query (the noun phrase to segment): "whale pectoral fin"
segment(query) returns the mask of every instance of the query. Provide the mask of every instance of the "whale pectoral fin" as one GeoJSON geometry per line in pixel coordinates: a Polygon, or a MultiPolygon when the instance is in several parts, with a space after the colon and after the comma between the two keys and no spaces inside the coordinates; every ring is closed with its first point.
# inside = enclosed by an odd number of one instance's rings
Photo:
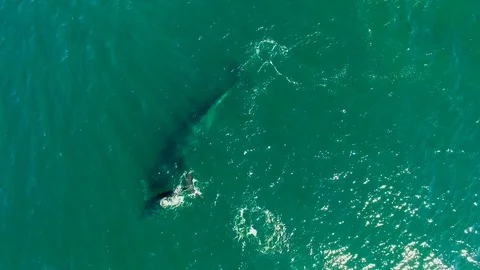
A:
{"type": "Polygon", "coordinates": [[[191,170],[187,173],[186,178],[187,189],[188,188],[193,188],[193,171],[191,170]]]}

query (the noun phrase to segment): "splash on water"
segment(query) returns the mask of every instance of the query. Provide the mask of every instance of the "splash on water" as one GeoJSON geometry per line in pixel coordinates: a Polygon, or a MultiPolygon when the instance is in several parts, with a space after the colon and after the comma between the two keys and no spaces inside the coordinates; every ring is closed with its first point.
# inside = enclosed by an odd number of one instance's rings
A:
{"type": "Polygon", "coordinates": [[[202,193],[197,185],[198,180],[197,179],[193,179],[193,190],[191,191],[182,191],[183,186],[181,184],[177,185],[172,196],[164,198],[160,201],[160,204],[163,208],[168,209],[175,209],[184,205],[185,205],[186,200],[184,199],[189,198],[195,198],[203,195],[202,194],[202,193]]]}
{"type": "Polygon", "coordinates": [[[233,229],[236,235],[235,239],[242,244],[242,251],[246,247],[252,248],[263,254],[275,254],[288,252],[290,248],[289,239],[289,235],[287,235],[287,228],[280,218],[267,209],[264,209],[257,206],[253,207],[241,207],[234,219],[234,227],[233,229]]]}

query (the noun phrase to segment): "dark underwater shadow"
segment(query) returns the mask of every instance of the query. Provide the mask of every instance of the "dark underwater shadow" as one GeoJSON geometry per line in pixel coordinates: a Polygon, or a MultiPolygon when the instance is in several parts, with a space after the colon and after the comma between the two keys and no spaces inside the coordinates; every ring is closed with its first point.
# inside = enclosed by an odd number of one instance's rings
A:
{"type": "Polygon", "coordinates": [[[185,114],[180,119],[176,119],[174,128],[166,135],[162,143],[162,147],[158,153],[155,164],[148,173],[148,188],[150,193],[156,193],[163,190],[163,192],[146,201],[143,211],[143,216],[148,217],[157,211],[159,206],[158,202],[163,194],[169,190],[173,189],[173,181],[180,178],[187,169],[185,154],[190,144],[189,139],[192,134],[193,129],[204,117],[217,102],[231,89],[239,82],[240,76],[239,71],[241,66],[235,61],[229,61],[221,71],[213,76],[204,76],[214,80],[213,82],[207,81],[195,86],[200,91],[205,92],[206,98],[200,101],[193,101],[189,102],[189,108],[185,114]]]}
{"type": "Polygon", "coordinates": [[[142,209],[140,218],[144,219],[147,218],[154,216],[158,211],[162,209],[160,205],[160,200],[165,197],[173,195],[173,191],[169,190],[170,191],[163,192],[156,195],[145,202],[143,209],[142,209]]]}

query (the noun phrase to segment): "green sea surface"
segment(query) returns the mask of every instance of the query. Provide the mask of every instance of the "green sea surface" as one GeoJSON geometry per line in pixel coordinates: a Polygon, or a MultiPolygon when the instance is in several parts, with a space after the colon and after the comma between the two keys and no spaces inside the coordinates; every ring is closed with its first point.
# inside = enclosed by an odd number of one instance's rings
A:
{"type": "MultiPolygon", "coordinates": [[[[480,3],[476,1],[382,0],[346,1],[183,0],[49,1],[26,0],[1,0],[0,5],[0,270],[47,269],[468,269],[480,269],[480,3]],[[163,210],[148,218],[140,217],[146,200],[156,194],[148,188],[149,175],[167,139],[192,111],[214,94],[211,89],[227,91],[227,95],[190,132],[184,149],[187,166],[193,170],[202,198],[185,197],[183,206],[163,210]],[[242,82],[227,88],[222,71],[233,61],[240,63],[242,82]]],[[[166,188],[174,188],[182,179],[173,178],[166,188]]]]}

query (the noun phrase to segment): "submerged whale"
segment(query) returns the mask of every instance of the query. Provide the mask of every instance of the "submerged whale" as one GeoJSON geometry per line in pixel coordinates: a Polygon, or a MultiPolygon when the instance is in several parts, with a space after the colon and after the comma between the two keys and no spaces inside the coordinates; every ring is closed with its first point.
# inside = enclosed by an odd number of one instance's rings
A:
{"type": "MultiPolygon", "coordinates": [[[[183,120],[178,122],[173,131],[167,137],[164,143],[164,147],[159,152],[156,164],[150,173],[148,184],[151,192],[160,189],[166,185],[171,184],[171,180],[177,178],[186,171],[186,165],[184,151],[188,144],[188,138],[192,133],[194,128],[209,112],[228,92],[232,88],[238,83],[240,78],[239,73],[240,66],[235,62],[231,62],[223,71],[223,76],[219,77],[219,81],[213,89],[213,94],[196,106],[192,106],[191,110],[183,120]]],[[[160,200],[173,194],[172,190],[160,192],[145,203],[144,211],[148,216],[158,209],[160,200]]]]}

